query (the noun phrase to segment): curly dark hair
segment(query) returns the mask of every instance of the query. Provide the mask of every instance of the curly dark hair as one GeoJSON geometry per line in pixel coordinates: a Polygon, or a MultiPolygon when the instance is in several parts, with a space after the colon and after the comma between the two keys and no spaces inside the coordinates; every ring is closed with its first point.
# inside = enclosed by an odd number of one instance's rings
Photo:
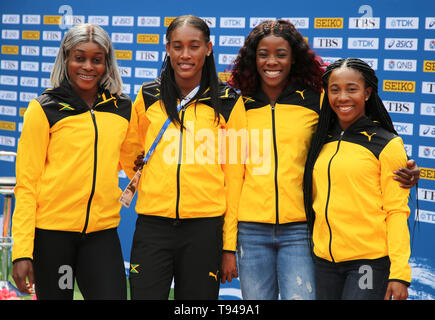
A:
{"type": "Polygon", "coordinates": [[[243,46],[239,51],[237,58],[235,59],[228,84],[241,91],[242,95],[255,93],[260,85],[260,78],[256,66],[256,52],[259,42],[265,37],[271,35],[284,38],[289,44],[292,50],[292,56],[295,62],[292,66],[289,78],[289,84],[293,82],[299,82],[306,85],[314,90],[318,92],[322,92],[322,79],[323,69],[313,50],[309,46],[299,31],[295,28],[293,24],[285,20],[280,19],[278,20],[267,20],[258,25],[250,32],[245,41],[243,46]]]}

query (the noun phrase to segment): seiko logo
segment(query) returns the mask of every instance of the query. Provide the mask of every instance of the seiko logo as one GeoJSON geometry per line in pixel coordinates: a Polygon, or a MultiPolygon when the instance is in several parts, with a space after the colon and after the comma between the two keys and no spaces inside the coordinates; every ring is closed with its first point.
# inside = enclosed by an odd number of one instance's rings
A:
{"type": "Polygon", "coordinates": [[[399,135],[413,135],[413,124],[411,123],[405,123],[393,122],[393,125],[395,129],[399,135]]]}
{"type": "Polygon", "coordinates": [[[342,49],[342,44],[343,38],[322,37],[321,37],[314,37],[313,42],[313,47],[316,48],[335,49],[342,49]]]}
{"type": "Polygon", "coordinates": [[[350,37],[349,39],[348,37],[348,48],[351,49],[368,49],[377,50],[379,47],[379,39],[377,38],[354,38],[350,37]]]}
{"type": "Polygon", "coordinates": [[[410,114],[414,114],[414,102],[395,101],[391,101],[385,100],[383,102],[388,112],[393,113],[410,114]]]}
{"type": "Polygon", "coordinates": [[[385,91],[398,92],[403,92],[414,93],[415,91],[415,81],[410,81],[390,80],[383,80],[383,90],[385,91]]]}
{"type": "Polygon", "coordinates": [[[415,60],[395,59],[384,59],[384,70],[389,71],[407,71],[414,72],[416,71],[417,61],[415,60]]]}
{"type": "Polygon", "coordinates": [[[428,115],[435,116],[435,104],[427,103],[421,103],[420,108],[420,114],[423,115],[428,115]]]}
{"type": "Polygon", "coordinates": [[[349,29],[379,29],[380,27],[380,18],[378,17],[363,17],[357,18],[352,17],[350,18],[349,19],[349,29]]]}
{"type": "Polygon", "coordinates": [[[317,28],[323,29],[327,28],[328,29],[342,29],[343,27],[343,18],[315,18],[314,21],[314,28],[319,29],[317,28]]]}
{"type": "Polygon", "coordinates": [[[435,82],[429,82],[423,81],[422,84],[422,93],[429,94],[435,94],[435,82]]]}
{"type": "Polygon", "coordinates": [[[425,60],[423,63],[423,71],[426,72],[435,72],[435,61],[431,61],[425,60]]]}
{"type": "Polygon", "coordinates": [[[384,49],[387,50],[417,50],[418,44],[418,39],[414,38],[385,38],[385,45],[384,49]]]}
{"type": "Polygon", "coordinates": [[[420,126],[419,135],[423,137],[430,137],[435,138],[435,126],[431,125],[420,124],[420,126]]]}
{"type": "Polygon", "coordinates": [[[386,29],[418,29],[419,25],[419,18],[417,17],[387,17],[386,20],[386,29]]]}

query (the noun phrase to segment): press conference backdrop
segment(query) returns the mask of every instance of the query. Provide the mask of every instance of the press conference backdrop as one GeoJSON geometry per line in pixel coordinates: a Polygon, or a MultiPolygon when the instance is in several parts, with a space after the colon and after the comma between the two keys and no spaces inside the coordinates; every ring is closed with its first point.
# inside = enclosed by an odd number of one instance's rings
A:
{"type": "MultiPolygon", "coordinates": [[[[249,31],[264,19],[287,18],[299,29],[315,52],[329,63],[341,57],[360,57],[375,69],[380,81],[380,95],[392,118],[396,129],[403,138],[408,156],[416,160],[422,171],[417,193],[415,189],[411,192],[409,225],[412,241],[411,263],[413,280],[409,290],[410,299],[435,299],[435,65],[435,0],[391,0],[375,1],[371,0],[303,1],[231,1],[227,0],[213,1],[194,0],[181,2],[174,0],[149,1],[143,0],[113,1],[58,0],[40,1],[1,1],[0,133],[0,150],[16,151],[27,103],[50,86],[49,77],[63,34],[71,25],[86,22],[99,24],[111,35],[124,83],[123,91],[134,100],[141,84],[158,77],[165,50],[164,35],[167,27],[174,17],[184,14],[194,14],[203,18],[210,25],[218,72],[221,78],[225,80],[231,64],[249,31]],[[419,212],[416,220],[417,197],[419,212]]],[[[136,215],[133,203],[130,209],[123,208],[119,230],[127,273],[136,215]]],[[[239,282],[236,278],[231,284],[222,285],[220,299],[241,299],[239,282]]],[[[1,157],[0,162],[0,176],[14,176],[15,158],[1,157]]],[[[129,181],[120,171],[120,185],[123,189],[129,181]]]]}

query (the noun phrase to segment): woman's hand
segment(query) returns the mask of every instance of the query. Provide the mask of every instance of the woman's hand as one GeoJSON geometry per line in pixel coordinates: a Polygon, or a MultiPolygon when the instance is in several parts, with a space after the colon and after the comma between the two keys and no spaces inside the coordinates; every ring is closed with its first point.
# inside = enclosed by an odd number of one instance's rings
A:
{"type": "Polygon", "coordinates": [[[394,177],[395,180],[399,182],[401,187],[404,188],[410,188],[414,187],[417,183],[419,179],[420,175],[420,170],[414,160],[409,160],[407,163],[407,168],[399,168],[398,170],[394,171],[395,176],[394,177]]]}
{"type": "Polygon", "coordinates": [[[398,281],[390,281],[388,284],[386,294],[384,298],[384,300],[406,300],[408,297],[408,290],[406,285],[398,281]]]}
{"type": "Polygon", "coordinates": [[[34,277],[33,268],[33,264],[31,260],[25,259],[27,260],[21,260],[14,263],[13,266],[12,276],[18,289],[23,293],[32,294],[33,292],[34,277]],[[25,282],[27,278],[30,282],[25,282]]]}
{"type": "Polygon", "coordinates": [[[136,171],[141,170],[143,168],[144,162],[143,163],[144,155],[144,151],[142,151],[142,153],[138,155],[136,160],[134,161],[135,167],[133,168],[135,172],[136,171]]]}
{"type": "Polygon", "coordinates": [[[226,281],[231,282],[233,278],[237,278],[238,276],[238,272],[236,262],[236,258],[235,253],[227,252],[223,252],[222,258],[221,275],[221,283],[225,283],[226,281]]]}

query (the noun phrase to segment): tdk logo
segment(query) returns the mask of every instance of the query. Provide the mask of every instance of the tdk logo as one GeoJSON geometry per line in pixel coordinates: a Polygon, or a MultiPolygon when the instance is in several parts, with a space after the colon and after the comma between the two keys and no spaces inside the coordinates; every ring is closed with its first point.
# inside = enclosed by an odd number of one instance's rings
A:
{"type": "Polygon", "coordinates": [[[351,49],[370,49],[377,50],[379,47],[379,39],[377,38],[354,38],[350,37],[349,39],[348,37],[348,48],[351,49]]]}
{"type": "Polygon", "coordinates": [[[387,17],[386,20],[386,29],[418,29],[419,22],[419,18],[417,17],[387,17]]]}
{"type": "Polygon", "coordinates": [[[423,115],[428,115],[435,116],[435,104],[429,103],[421,103],[420,108],[420,114],[423,115]]]}
{"type": "Polygon", "coordinates": [[[411,123],[405,123],[393,122],[393,125],[395,129],[399,135],[413,135],[413,124],[411,123]]]}
{"type": "Polygon", "coordinates": [[[221,17],[220,20],[220,27],[223,28],[245,28],[245,18],[241,18],[235,17],[234,18],[230,17],[221,17]]]}

